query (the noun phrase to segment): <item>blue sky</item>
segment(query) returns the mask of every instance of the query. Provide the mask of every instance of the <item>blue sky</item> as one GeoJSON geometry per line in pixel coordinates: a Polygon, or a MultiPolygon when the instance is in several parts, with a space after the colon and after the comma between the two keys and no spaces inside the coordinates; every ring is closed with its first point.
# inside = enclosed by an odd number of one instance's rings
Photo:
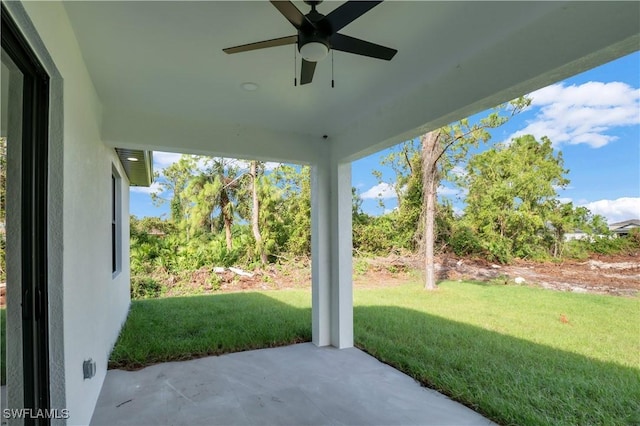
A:
{"type": "MultiPolygon", "coordinates": [[[[566,189],[559,191],[559,199],[589,208],[592,212],[605,216],[610,223],[633,218],[640,218],[640,51],[532,93],[532,106],[492,133],[492,143],[504,141],[521,134],[532,134],[539,139],[543,136],[549,137],[557,150],[561,150],[571,183],[566,189]]],[[[387,154],[386,150],[354,162],[352,166],[352,185],[357,188],[363,199],[363,210],[370,214],[380,214],[384,211],[379,205],[379,198],[383,199],[386,210],[396,207],[397,197],[388,184],[378,182],[371,170],[380,170],[387,182],[393,181],[393,173],[380,165],[380,159],[387,154]]],[[[151,188],[132,188],[130,196],[130,212],[138,217],[167,215],[167,207],[153,207],[149,193],[155,186],[151,188]]],[[[154,170],[160,170],[179,158],[179,154],[165,153],[154,153],[154,170]]],[[[439,193],[450,198],[458,210],[463,207],[461,193],[444,184],[439,193]]],[[[473,116],[479,118],[486,116],[486,111],[473,116]]]]}

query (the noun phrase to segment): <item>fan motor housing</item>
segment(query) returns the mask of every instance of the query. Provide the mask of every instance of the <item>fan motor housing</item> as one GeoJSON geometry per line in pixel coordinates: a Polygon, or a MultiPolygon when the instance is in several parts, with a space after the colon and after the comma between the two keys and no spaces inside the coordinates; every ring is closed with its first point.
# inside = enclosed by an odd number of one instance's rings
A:
{"type": "Polygon", "coordinates": [[[328,37],[324,34],[314,31],[310,33],[306,33],[299,30],[298,37],[298,51],[306,44],[312,42],[316,42],[324,44],[328,49],[332,48],[331,47],[328,41],[328,37]]]}

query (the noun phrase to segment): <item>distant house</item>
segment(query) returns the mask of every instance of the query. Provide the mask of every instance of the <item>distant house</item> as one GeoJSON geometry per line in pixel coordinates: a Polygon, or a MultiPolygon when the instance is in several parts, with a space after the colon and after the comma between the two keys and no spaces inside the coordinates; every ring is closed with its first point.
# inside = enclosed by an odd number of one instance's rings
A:
{"type": "Polygon", "coordinates": [[[151,236],[155,236],[161,238],[165,236],[166,235],[165,232],[156,228],[153,228],[146,233],[151,236]]]}
{"type": "Polygon", "coordinates": [[[573,232],[569,232],[564,235],[564,241],[580,240],[587,239],[591,238],[591,236],[587,233],[579,229],[575,229],[573,232]]]}
{"type": "Polygon", "coordinates": [[[611,224],[609,226],[609,230],[617,236],[621,237],[626,236],[630,233],[632,229],[636,228],[640,228],[640,219],[633,219],[611,224]]]}

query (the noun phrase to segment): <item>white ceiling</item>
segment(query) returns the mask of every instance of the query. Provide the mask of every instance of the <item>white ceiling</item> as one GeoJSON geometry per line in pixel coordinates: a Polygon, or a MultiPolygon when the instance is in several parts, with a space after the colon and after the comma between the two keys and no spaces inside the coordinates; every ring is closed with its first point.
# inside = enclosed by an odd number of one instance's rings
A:
{"type": "MultiPolygon", "coordinates": [[[[104,111],[103,136],[108,144],[125,148],[140,148],[294,161],[310,161],[329,144],[333,144],[333,156],[353,159],[486,108],[638,49],[640,41],[640,2],[477,2],[385,1],[339,32],[397,49],[399,53],[389,62],[335,51],[335,88],[331,88],[331,56],[318,64],[312,84],[294,87],[294,46],[285,46],[230,55],[221,52],[227,47],[295,34],[295,29],[268,1],[212,1],[118,2],[77,1],[64,3],[104,111]],[[259,90],[249,93],[240,87],[242,82],[257,82],[259,90]]],[[[317,9],[325,15],[343,2],[324,1],[317,9]]],[[[310,7],[300,1],[293,2],[305,14],[310,7]]]]}

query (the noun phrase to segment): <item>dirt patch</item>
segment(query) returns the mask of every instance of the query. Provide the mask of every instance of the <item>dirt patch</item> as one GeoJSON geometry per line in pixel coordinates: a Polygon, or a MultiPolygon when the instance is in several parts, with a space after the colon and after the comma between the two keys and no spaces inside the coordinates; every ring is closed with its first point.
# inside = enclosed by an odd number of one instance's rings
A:
{"type": "MultiPolygon", "coordinates": [[[[478,259],[459,258],[454,256],[440,256],[435,260],[439,280],[473,280],[509,284],[532,285],[559,291],[606,294],[622,296],[634,296],[640,292],[640,256],[635,254],[624,256],[595,256],[585,261],[565,261],[560,263],[517,261],[509,265],[500,265],[478,259]]],[[[284,264],[272,265],[243,274],[224,268],[204,267],[185,277],[166,276],[157,278],[166,286],[168,295],[178,295],[188,293],[206,293],[297,288],[309,288],[311,284],[310,260],[303,259],[284,264]]],[[[354,286],[361,288],[375,288],[401,285],[409,280],[421,280],[425,260],[418,256],[391,255],[386,257],[354,258],[354,286]]]]}
{"type": "Polygon", "coordinates": [[[640,258],[638,254],[623,256],[598,256],[581,262],[575,261],[565,261],[560,263],[517,261],[509,265],[499,265],[477,260],[442,258],[439,269],[440,279],[471,279],[484,281],[493,280],[540,286],[544,288],[581,293],[594,293],[627,296],[637,295],[640,290],[640,258]]]}

